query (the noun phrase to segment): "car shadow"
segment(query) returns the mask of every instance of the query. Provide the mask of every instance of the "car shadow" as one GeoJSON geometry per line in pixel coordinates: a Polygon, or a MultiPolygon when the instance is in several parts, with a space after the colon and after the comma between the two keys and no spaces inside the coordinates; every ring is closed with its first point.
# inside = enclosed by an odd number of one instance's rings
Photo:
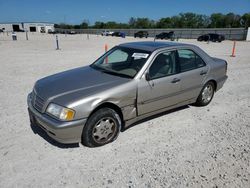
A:
{"type": "Polygon", "coordinates": [[[56,141],[47,135],[47,134],[42,128],[35,124],[30,123],[30,126],[31,128],[35,135],[36,134],[37,134],[47,141],[49,143],[52,145],[62,149],[75,148],[80,147],[79,144],[80,143],[68,144],[63,144],[56,141]]]}
{"type": "Polygon", "coordinates": [[[165,115],[179,111],[189,108],[191,107],[189,105],[185,105],[185,106],[180,107],[170,110],[162,112],[158,114],[154,115],[151,116],[138,121],[137,121],[129,126],[125,128],[122,129],[122,133],[123,132],[137,125],[153,119],[160,117],[164,115],[165,115]]]}

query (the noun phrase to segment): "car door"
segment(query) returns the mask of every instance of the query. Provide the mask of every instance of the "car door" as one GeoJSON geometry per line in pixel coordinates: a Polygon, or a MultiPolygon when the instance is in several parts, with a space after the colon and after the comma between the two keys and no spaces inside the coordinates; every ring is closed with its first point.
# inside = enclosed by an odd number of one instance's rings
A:
{"type": "Polygon", "coordinates": [[[146,72],[144,77],[143,77],[138,84],[138,95],[137,99],[138,109],[138,115],[142,115],[168,107],[178,103],[178,94],[180,90],[180,81],[178,73],[178,69],[176,55],[176,50],[166,51],[161,53],[156,56],[151,65],[146,72]]]}
{"type": "Polygon", "coordinates": [[[208,67],[202,58],[194,51],[190,49],[179,49],[177,51],[179,67],[180,67],[180,76],[179,74],[181,81],[181,91],[180,98],[183,102],[184,101],[191,99],[196,99],[198,96],[202,88],[204,83],[203,83],[206,78],[207,73],[208,71],[208,67]]]}

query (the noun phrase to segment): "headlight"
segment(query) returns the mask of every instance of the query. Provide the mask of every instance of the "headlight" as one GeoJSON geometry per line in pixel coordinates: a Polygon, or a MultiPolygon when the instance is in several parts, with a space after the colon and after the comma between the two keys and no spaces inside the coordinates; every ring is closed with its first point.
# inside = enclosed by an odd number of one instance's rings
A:
{"type": "Polygon", "coordinates": [[[49,105],[46,110],[47,113],[56,117],[62,120],[64,120],[68,121],[73,119],[75,114],[74,110],[63,107],[53,103],[49,104],[49,105]]]}

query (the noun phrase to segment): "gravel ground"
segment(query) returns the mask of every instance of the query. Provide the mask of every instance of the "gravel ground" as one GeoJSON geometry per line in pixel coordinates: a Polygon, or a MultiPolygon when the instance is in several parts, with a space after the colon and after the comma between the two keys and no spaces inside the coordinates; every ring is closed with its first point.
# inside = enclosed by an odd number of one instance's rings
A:
{"type": "Polygon", "coordinates": [[[212,56],[228,60],[228,79],[224,86],[215,96],[212,102],[206,107],[200,107],[189,106],[165,113],[132,127],[121,133],[115,142],[99,148],[87,148],[80,144],[64,145],[58,144],[49,138],[39,129],[35,130],[36,134],[31,129],[27,112],[26,97],[31,90],[35,81],[39,78],[69,69],[89,64],[102,54],[106,43],[111,47],[124,42],[131,41],[146,40],[129,38],[123,39],[110,37],[92,36],[87,40],[87,35],[59,35],[60,45],[61,50],[55,50],[55,36],[43,34],[29,34],[29,41],[25,40],[25,34],[18,34],[18,41],[11,41],[10,36],[0,34],[0,159],[0,187],[117,187],[249,187],[250,183],[250,51],[250,42],[237,42],[236,49],[236,57],[230,57],[232,45],[232,41],[225,41],[221,43],[199,43],[194,40],[180,40],[181,42],[197,44],[212,56]]]}

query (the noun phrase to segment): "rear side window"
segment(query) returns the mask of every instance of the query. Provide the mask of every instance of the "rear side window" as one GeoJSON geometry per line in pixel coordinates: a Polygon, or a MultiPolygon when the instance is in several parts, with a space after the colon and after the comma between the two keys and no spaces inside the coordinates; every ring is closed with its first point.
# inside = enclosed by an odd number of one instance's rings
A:
{"type": "Polygon", "coordinates": [[[206,65],[205,63],[200,56],[199,56],[191,50],[184,49],[182,50],[178,50],[179,61],[180,65],[180,71],[183,72],[191,70],[202,67],[206,65]]]}

